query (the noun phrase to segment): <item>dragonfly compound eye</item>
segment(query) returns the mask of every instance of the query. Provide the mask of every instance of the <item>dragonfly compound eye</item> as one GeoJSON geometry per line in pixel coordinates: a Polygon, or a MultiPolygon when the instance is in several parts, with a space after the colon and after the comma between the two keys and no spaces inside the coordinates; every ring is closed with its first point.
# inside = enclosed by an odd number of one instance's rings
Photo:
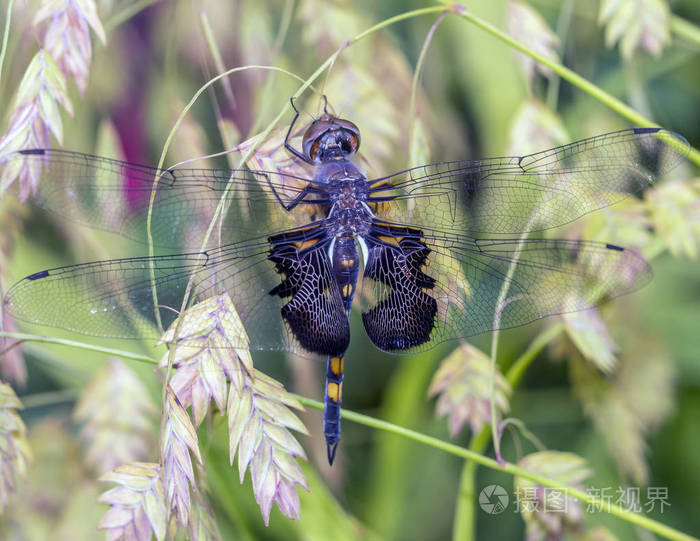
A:
{"type": "Polygon", "coordinates": [[[349,156],[355,153],[359,147],[360,139],[359,130],[355,124],[349,121],[333,117],[329,115],[324,115],[315,121],[307,128],[302,141],[302,148],[305,155],[314,161],[319,162],[329,158],[336,158],[332,155],[338,152],[343,156],[349,156]]]}
{"type": "Polygon", "coordinates": [[[344,153],[350,155],[355,153],[359,149],[360,141],[360,132],[358,127],[353,123],[347,120],[336,118],[334,121],[335,125],[341,129],[339,137],[342,149],[344,153]]]}

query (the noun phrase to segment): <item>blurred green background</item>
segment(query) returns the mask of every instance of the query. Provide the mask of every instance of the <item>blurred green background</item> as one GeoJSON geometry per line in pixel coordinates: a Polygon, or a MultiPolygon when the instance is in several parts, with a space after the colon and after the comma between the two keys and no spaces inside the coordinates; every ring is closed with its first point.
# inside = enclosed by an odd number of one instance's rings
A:
{"type": "MultiPolygon", "coordinates": [[[[561,233],[640,247],[652,263],[655,278],[649,286],[600,310],[611,337],[618,346],[616,368],[607,375],[594,367],[562,332],[538,354],[512,395],[510,416],[521,419],[548,449],[573,452],[585,458],[594,472],[586,487],[667,487],[669,506],[646,515],[691,534],[700,535],[700,467],[697,460],[700,443],[700,214],[696,165],[688,162],[669,175],[673,189],[600,211],[561,233]],[[661,208],[673,217],[662,232],[661,208]],[[690,239],[679,248],[673,240],[690,239]]],[[[438,25],[426,55],[414,117],[414,147],[408,138],[411,83],[417,60],[436,14],[397,23],[343,49],[329,73],[315,82],[338,113],[354,121],[362,131],[364,164],[370,176],[380,176],[419,163],[525,153],[633,125],[572,84],[523,64],[510,47],[466,21],[450,14],[438,25]]],[[[383,19],[430,4],[416,1],[235,1],[157,2],[110,29],[109,21],[129,5],[118,1],[103,0],[96,4],[108,31],[106,46],[95,40],[88,88],[84,98],[69,84],[74,116],[64,115],[63,148],[155,164],[174,120],[197,89],[218,72],[203,27],[204,14],[226,67],[261,64],[281,66],[305,78],[348,39],[383,19]]],[[[326,464],[320,412],[311,409],[303,418],[311,435],[300,439],[309,453],[308,476],[312,493],[301,495],[301,521],[290,522],[274,509],[268,529],[263,524],[247,479],[242,486],[228,462],[225,425],[218,416],[199,430],[211,493],[210,502],[224,539],[451,539],[463,462],[454,456],[385,432],[344,421],[339,460],[331,471],[326,464]]],[[[599,21],[600,3],[584,1],[531,0],[527,3],[560,38],[557,48],[536,27],[513,15],[511,2],[472,0],[467,9],[532,46],[556,51],[565,65],[663,127],[682,133],[696,149],[700,144],[700,45],[663,26],[660,18],[648,17],[630,54],[623,59],[619,46],[606,46],[606,26],[599,21]],[[650,49],[666,31],[669,39],[654,56],[650,49]]],[[[85,385],[108,357],[80,350],[30,344],[25,350],[27,384],[17,386],[36,459],[2,521],[8,539],[41,539],[49,532],[60,539],[102,538],[94,529],[103,510],[93,500],[104,488],[87,465],[71,410],[85,385]]],[[[456,345],[447,343],[419,356],[389,356],[374,349],[365,336],[357,313],[352,315],[352,345],[347,355],[343,406],[446,440],[450,437],[445,419],[437,419],[426,390],[440,362],[456,345]]],[[[252,71],[237,74],[198,101],[175,138],[167,164],[227,149],[260,131],[282,108],[301,83],[283,74],[252,71]]],[[[144,247],[124,240],[114,241],[3,198],[0,203],[3,290],[19,278],[40,269],[97,258],[142,255],[144,247]]],[[[0,103],[5,124],[22,74],[36,48],[31,1],[15,7],[0,88],[0,103]]],[[[522,539],[526,527],[512,505],[513,477],[480,467],[473,489],[499,483],[511,496],[511,507],[496,517],[475,508],[474,539],[522,539]]],[[[322,398],[322,365],[262,354],[255,365],[306,397],[322,398]]],[[[501,333],[497,360],[504,371],[555,318],[501,333]]],[[[620,539],[646,539],[647,534],[616,518],[598,511],[584,516],[587,529],[602,524],[620,539]]],[[[506,431],[501,452],[509,462],[535,450],[523,436],[506,431]]],[[[670,1],[674,16],[700,25],[698,0],[670,1]]],[[[131,363],[157,404],[160,384],[151,367],[131,363]]],[[[479,336],[469,342],[488,353],[492,336],[479,336]]],[[[472,434],[466,426],[454,442],[468,447],[472,434]]],[[[149,351],[148,346],[112,343],[108,346],[149,351]]],[[[319,102],[309,98],[303,108],[315,115],[319,102]]],[[[655,2],[640,3],[639,14],[655,9],[655,2]]],[[[51,336],[76,337],[59,331],[51,336]]]]}

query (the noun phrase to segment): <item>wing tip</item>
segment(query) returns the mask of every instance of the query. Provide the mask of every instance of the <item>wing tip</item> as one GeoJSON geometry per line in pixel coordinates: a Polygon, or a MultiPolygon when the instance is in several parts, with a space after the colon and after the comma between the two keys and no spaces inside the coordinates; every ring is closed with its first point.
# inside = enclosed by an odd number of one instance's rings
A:
{"type": "Polygon", "coordinates": [[[633,128],[634,133],[637,134],[651,134],[656,133],[662,130],[662,128],[654,127],[635,127],[637,128],[633,128]]]}
{"type": "Polygon", "coordinates": [[[49,272],[48,270],[44,270],[30,275],[26,277],[26,279],[32,281],[40,279],[49,276],[49,272]]]}
{"type": "Polygon", "coordinates": [[[690,152],[690,143],[684,136],[674,131],[665,128],[657,127],[639,127],[631,129],[635,135],[656,134],[661,141],[669,145],[673,146],[677,153],[684,157],[690,152]]]}

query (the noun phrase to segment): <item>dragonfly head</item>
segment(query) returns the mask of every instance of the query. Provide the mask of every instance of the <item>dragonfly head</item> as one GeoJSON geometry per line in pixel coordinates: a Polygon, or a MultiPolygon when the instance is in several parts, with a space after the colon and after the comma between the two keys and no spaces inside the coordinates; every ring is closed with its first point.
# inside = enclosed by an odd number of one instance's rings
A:
{"type": "Polygon", "coordinates": [[[360,132],[358,127],[352,122],[329,115],[324,114],[307,128],[302,141],[302,148],[305,155],[314,162],[319,163],[340,159],[347,159],[356,153],[360,144],[360,132]]]}

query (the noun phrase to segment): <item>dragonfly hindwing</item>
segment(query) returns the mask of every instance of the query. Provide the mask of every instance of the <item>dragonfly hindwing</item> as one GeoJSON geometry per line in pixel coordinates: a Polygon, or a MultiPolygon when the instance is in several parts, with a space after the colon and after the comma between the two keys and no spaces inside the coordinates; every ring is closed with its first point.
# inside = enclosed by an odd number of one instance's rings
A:
{"type": "Polygon", "coordinates": [[[271,248],[268,259],[274,263],[277,273],[283,277],[281,283],[269,291],[269,295],[291,300],[281,307],[281,314],[296,339],[306,351],[326,355],[337,356],[343,354],[349,345],[350,337],[349,326],[342,299],[336,283],[326,249],[330,240],[322,227],[312,226],[277,234],[268,238],[271,248]]]}
{"type": "Polygon", "coordinates": [[[435,279],[423,272],[430,250],[422,239],[422,232],[417,229],[396,226],[375,222],[370,233],[365,239],[369,248],[369,255],[364,274],[365,278],[373,281],[375,305],[361,315],[369,339],[380,349],[389,351],[409,349],[428,342],[435,325],[435,319],[437,312],[437,303],[431,292],[435,285],[435,279]]]}

